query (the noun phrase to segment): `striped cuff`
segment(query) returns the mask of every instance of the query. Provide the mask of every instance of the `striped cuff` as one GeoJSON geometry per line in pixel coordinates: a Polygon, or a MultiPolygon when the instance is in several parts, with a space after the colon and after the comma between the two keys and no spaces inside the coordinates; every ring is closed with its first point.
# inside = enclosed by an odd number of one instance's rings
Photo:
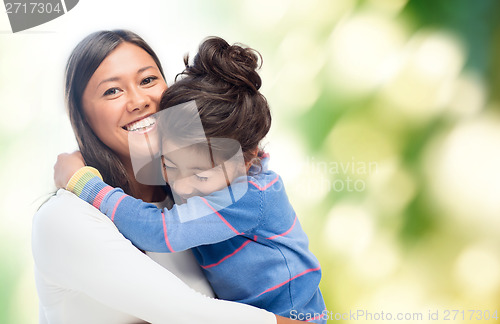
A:
{"type": "Polygon", "coordinates": [[[66,184],[66,189],[74,193],[79,196],[87,183],[93,178],[98,177],[103,180],[101,175],[98,170],[94,168],[89,166],[85,166],[76,171],[70,179],[67,185],[66,184]]]}

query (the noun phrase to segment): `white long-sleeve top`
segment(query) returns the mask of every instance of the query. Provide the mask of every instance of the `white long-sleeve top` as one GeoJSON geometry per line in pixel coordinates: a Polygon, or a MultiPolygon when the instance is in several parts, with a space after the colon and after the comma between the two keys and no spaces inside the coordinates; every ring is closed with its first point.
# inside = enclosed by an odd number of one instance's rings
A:
{"type": "Polygon", "coordinates": [[[168,323],[182,324],[186,323],[225,324],[223,323],[276,324],[276,319],[272,313],[247,305],[210,298],[213,294],[190,251],[171,254],[153,254],[147,255],[141,252],[122,236],[110,220],[96,209],[65,190],[59,190],[56,195],[43,205],[35,215],[33,221],[32,248],[35,266],[35,277],[40,303],[40,324],[77,324],[82,323],[105,324],[168,323]]]}

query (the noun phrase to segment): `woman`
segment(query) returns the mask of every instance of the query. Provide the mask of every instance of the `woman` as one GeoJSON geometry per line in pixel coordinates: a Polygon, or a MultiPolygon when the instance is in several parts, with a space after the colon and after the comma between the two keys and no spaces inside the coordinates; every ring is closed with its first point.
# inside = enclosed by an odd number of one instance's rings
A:
{"type": "MultiPolygon", "coordinates": [[[[34,216],[32,242],[36,281],[40,302],[40,323],[96,323],[117,324],[150,322],[155,323],[285,323],[295,322],[250,306],[209,298],[213,293],[190,252],[167,255],[147,255],[138,250],[120,234],[108,218],[70,193],[60,189],[34,216]]],[[[128,193],[145,201],[156,202],[162,206],[170,205],[169,193],[159,187],[142,185],[135,180],[128,150],[128,133],[142,130],[152,125],[147,117],[156,112],[161,95],[166,88],[161,64],[152,49],[138,36],[128,31],[119,30],[98,32],[90,35],[77,46],[69,59],[66,71],[66,97],[72,124],[81,151],[86,163],[99,169],[108,183],[122,188],[128,193]]]]}

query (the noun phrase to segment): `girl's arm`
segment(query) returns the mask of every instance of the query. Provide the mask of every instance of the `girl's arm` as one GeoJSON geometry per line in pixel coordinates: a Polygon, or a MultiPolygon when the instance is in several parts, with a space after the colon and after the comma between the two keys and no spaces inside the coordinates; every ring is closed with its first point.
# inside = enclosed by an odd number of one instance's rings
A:
{"type": "Polygon", "coordinates": [[[212,194],[208,197],[192,197],[183,205],[174,205],[172,209],[159,209],[154,205],[124,194],[121,189],[111,187],[102,181],[97,170],[89,167],[85,167],[78,170],[72,177],[67,185],[67,189],[73,192],[79,197],[98,209],[112,220],[124,236],[132,241],[134,245],[141,249],[154,252],[172,252],[185,250],[197,246],[221,242],[250,230],[258,224],[262,215],[262,193],[256,192],[252,195],[246,195],[235,203],[227,202],[230,196],[221,191],[212,194]]]}
{"type": "Polygon", "coordinates": [[[291,324],[304,323],[304,322],[296,320],[292,320],[292,319],[276,315],[277,323],[278,324],[291,324]]]}
{"type": "MultiPolygon", "coordinates": [[[[212,299],[194,291],[176,277],[135,248],[117,230],[111,221],[95,209],[64,190],[60,190],[56,196],[43,205],[34,217],[33,225],[32,246],[35,265],[40,273],[58,287],[83,293],[103,304],[152,323],[201,323],[214,324],[245,323],[252,324],[256,323],[275,324],[277,317],[267,311],[243,304],[212,299]]],[[[287,319],[279,318],[280,323],[287,323],[287,319]]]]}

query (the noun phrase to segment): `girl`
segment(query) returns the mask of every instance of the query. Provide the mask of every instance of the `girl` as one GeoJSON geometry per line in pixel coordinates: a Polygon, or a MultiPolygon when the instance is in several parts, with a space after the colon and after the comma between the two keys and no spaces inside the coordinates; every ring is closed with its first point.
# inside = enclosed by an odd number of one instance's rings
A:
{"type": "Polygon", "coordinates": [[[319,287],[321,272],[318,261],[308,249],[308,240],[286,195],[282,181],[276,173],[267,169],[268,156],[259,149],[259,144],[270,128],[271,118],[267,101],[259,91],[261,80],[256,71],[258,64],[258,52],[236,45],[231,46],[221,38],[211,37],[201,44],[192,66],[188,66],[188,57],[185,58],[186,70],[182,73],[184,77],[165,92],[160,103],[161,115],[145,123],[125,125],[127,129],[145,134],[157,127],[160,135],[164,177],[180,200],[172,209],[161,209],[124,194],[121,189],[115,189],[104,183],[95,169],[82,166],[84,161],[60,158],[55,173],[64,174],[58,184],[64,184],[67,188],[111,218],[122,234],[140,249],[158,252],[173,252],[192,249],[218,297],[259,307],[283,316],[295,316],[319,323],[326,323],[320,316],[325,307],[319,287]],[[197,127],[197,116],[202,126],[197,127]],[[246,171],[244,177],[240,176],[242,170],[246,171]]]}

